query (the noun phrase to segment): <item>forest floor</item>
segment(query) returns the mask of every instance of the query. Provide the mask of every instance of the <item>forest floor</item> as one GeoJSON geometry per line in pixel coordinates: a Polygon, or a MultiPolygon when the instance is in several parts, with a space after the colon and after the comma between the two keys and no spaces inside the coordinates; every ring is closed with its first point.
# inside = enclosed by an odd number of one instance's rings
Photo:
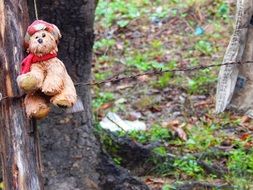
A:
{"type": "MultiPolygon", "coordinates": [[[[129,79],[118,82],[111,82],[97,86],[93,86],[93,106],[95,118],[98,125],[108,112],[116,113],[123,119],[131,121],[139,120],[146,124],[148,130],[140,131],[123,131],[115,133],[121,137],[125,135],[135,141],[145,145],[156,142],[160,144],[153,149],[154,153],[163,157],[162,161],[153,159],[153,167],[141,174],[142,179],[154,190],[161,190],[176,189],[177,184],[184,184],[188,182],[196,183],[196,189],[205,189],[200,186],[206,184],[211,189],[253,189],[252,175],[253,171],[253,122],[248,118],[229,113],[225,113],[218,115],[214,115],[214,103],[215,89],[219,67],[191,72],[183,72],[167,73],[157,76],[145,75],[136,79],[129,79]],[[169,155],[174,157],[173,161],[167,159],[169,155]]],[[[216,63],[221,63],[233,29],[235,6],[234,1],[208,0],[114,0],[100,0],[97,8],[95,25],[96,39],[94,46],[94,63],[93,67],[94,81],[100,81],[115,76],[122,77],[157,69],[166,69],[185,68],[200,65],[204,66],[216,63]]],[[[116,164],[120,165],[124,158],[112,155],[116,164]]]]}

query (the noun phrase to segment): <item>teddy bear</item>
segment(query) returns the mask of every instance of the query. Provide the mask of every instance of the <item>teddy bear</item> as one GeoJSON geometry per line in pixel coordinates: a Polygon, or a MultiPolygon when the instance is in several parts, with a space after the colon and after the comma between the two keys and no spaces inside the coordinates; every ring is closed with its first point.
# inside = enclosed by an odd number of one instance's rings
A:
{"type": "Polygon", "coordinates": [[[24,102],[26,113],[29,118],[41,119],[47,116],[50,110],[50,102],[54,105],[60,107],[68,108],[73,106],[77,99],[76,89],[62,61],[57,58],[58,47],[57,47],[61,34],[58,28],[53,24],[40,20],[35,20],[28,28],[25,37],[25,47],[29,55],[21,62],[21,74],[17,78],[17,83],[20,89],[26,93],[24,102]]]}

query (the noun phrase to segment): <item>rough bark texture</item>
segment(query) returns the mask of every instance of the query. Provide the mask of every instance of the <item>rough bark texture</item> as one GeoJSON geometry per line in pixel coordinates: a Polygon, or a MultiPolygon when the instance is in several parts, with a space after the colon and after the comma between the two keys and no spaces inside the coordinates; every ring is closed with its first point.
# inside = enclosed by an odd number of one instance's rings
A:
{"type": "Polygon", "coordinates": [[[39,190],[43,189],[41,179],[39,146],[37,132],[35,124],[30,122],[25,115],[22,98],[18,97],[20,96],[16,82],[16,78],[19,71],[19,65],[23,57],[23,36],[28,23],[28,14],[26,1],[2,0],[0,2],[0,91],[4,96],[8,96],[10,98],[5,99],[0,102],[0,128],[1,158],[5,190],[39,190]]]}
{"type": "MultiPolygon", "coordinates": [[[[253,92],[252,88],[253,84],[253,79],[252,74],[253,68],[252,64],[243,64],[239,65],[230,65],[222,66],[219,73],[219,78],[217,86],[216,101],[216,112],[218,113],[223,112],[227,108],[243,113],[253,118],[253,92]]],[[[237,0],[237,10],[235,22],[235,27],[231,39],[224,56],[223,63],[232,62],[242,62],[252,61],[253,57],[252,51],[253,47],[252,42],[253,20],[252,16],[253,14],[253,0],[237,0]]]]}
{"type": "MultiPolygon", "coordinates": [[[[92,124],[91,101],[90,88],[87,86],[77,86],[77,92],[84,104],[84,111],[80,113],[68,114],[59,109],[55,109],[48,118],[40,123],[41,140],[44,165],[44,169],[46,189],[53,190],[59,189],[64,190],[86,190],[101,189],[105,190],[144,189],[148,189],[147,187],[131,176],[124,170],[114,166],[107,155],[102,152],[100,144],[93,134],[92,124]]],[[[93,25],[96,0],[77,0],[73,1],[63,0],[41,0],[37,1],[38,7],[39,18],[57,25],[60,29],[63,35],[59,45],[59,57],[65,64],[70,75],[75,82],[80,83],[89,81],[91,74],[92,49],[94,38],[93,25]]],[[[28,0],[31,16],[34,20],[33,0],[28,0]]]]}

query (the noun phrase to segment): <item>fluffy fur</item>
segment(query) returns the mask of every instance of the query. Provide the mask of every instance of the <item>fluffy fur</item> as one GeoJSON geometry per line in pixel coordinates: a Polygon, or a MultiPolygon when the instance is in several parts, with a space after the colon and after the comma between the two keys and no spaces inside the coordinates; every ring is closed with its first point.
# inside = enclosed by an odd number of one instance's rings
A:
{"type": "MultiPolygon", "coordinates": [[[[25,106],[28,117],[33,117],[39,119],[46,117],[50,110],[49,105],[50,102],[57,106],[64,107],[71,107],[76,101],[77,96],[75,88],[73,83],[65,68],[64,64],[57,58],[53,58],[46,61],[37,62],[32,64],[30,72],[23,74],[18,76],[17,80],[19,88],[27,93],[25,100],[25,106]]],[[[32,53],[38,56],[42,56],[49,53],[57,53],[58,50],[56,41],[51,33],[44,30],[42,30],[37,32],[30,37],[28,52],[32,53]]]]}

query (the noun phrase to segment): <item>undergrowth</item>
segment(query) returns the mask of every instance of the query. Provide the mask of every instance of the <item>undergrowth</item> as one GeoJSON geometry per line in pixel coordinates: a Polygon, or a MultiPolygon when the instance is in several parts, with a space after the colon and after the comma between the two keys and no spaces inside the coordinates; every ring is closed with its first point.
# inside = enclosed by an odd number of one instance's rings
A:
{"type": "MultiPolygon", "coordinates": [[[[237,130],[243,126],[250,126],[252,122],[243,123],[242,118],[231,114],[224,114],[218,117],[212,114],[213,106],[213,99],[217,78],[218,68],[211,68],[188,73],[184,72],[166,73],[160,76],[154,77],[147,76],[133,81],[128,81],[120,83],[112,83],[93,90],[93,107],[96,113],[99,111],[97,123],[109,111],[119,110],[126,118],[132,110],[140,112],[144,121],[149,119],[150,115],[158,112],[157,121],[148,124],[148,129],[144,131],[116,132],[117,137],[127,137],[144,145],[159,143],[159,145],[153,149],[153,153],[159,156],[151,159],[154,166],[151,170],[152,175],[173,179],[175,183],[187,180],[215,183],[219,182],[231,184],[237,189],[252,189],[253,156],[252,147],[252,138],[250,132],[237,130]],[[187,140],[181,140],[173,128],[174,123],[163,127],[161,120],[169,116],[168,112],[162,112],[165,106],[169,107],[173,105],[173,98],[186,93],[186,99],[183,104],[183,122],[179,122],[175,127],[181,127],[187,135],[187,140]],[[208,173],[199,162],[200,160],[211,166],[218,166],[225,172],[221,176],[214,173],[208,173]],[[189,100],[196,95],[206,98],[194,104],[189,100]],[[144,95],[150,100],[144,105],[135,103],[141,101],[144,95]],[[151,99],[162,94],[162,102],[158,103],[151,99]],[[180,92],[169,96],[174,90],[180,92]],[[216,156],[216,151],[225,148],[221,151],[216,156]],[[212,156],[203,156],[207,154],[212,156]]],[[[212,1],[204,0],[131,0],[127,1],[119,0],[100,0],[96,12],[96,28],[97,36],[94,48],[94,59],[95,65],[94,70],[94,80],[103,80],[118,73],[122,75],[129,75],[156,69],[173,69],[220,63],[232,32],[233,16],[235,12],[235,5],[226,1],[216,0],[212,1]]],[[[120,147],[115,146],[103,130],[98,130],[102,142],[113,157],[116,164],[121,165],[123,158],[117,157],[117,151],[120,147]]],[[[172,184],[164,184],[163,190],[175,188],[172,184]]]]}

